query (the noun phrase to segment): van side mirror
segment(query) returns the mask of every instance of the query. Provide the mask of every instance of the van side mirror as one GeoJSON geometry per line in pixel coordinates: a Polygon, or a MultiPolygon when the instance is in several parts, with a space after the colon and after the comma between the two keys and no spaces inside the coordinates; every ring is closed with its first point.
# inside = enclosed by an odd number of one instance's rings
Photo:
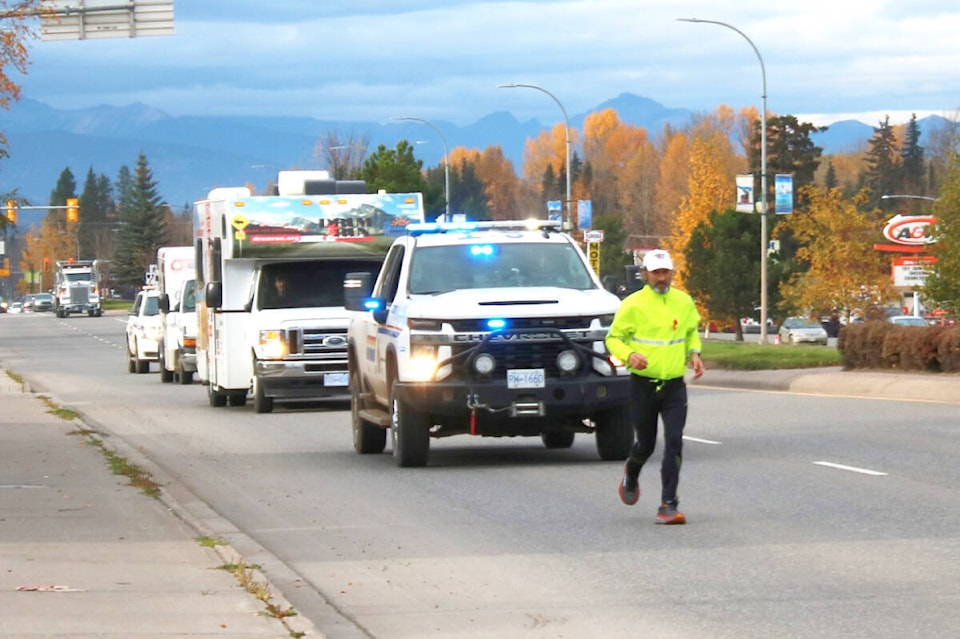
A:
{"type": "Polygon", "coordinates": [[[167,314],[170,310],[169,295],[165,293],[160,293],[158,300],[158,306],[161,314],[167,314]]]}
{"type": "Polygon", "coordinates": [[[222,283],[218,281],[207,282],[205,286],[204,295],[206,305],[210,308],[220,308],[222,305],[222,283]]]}

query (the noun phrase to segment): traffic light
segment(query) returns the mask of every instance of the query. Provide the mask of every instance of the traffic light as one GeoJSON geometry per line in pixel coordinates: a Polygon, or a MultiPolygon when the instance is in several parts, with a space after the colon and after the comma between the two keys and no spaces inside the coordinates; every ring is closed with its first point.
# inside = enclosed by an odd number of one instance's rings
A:
{"type": "Polygon", "coordinates": [[[16,200],[6,200],[6,218],[9,223],[16,224],[17,218],[17,204],[16,200]]]}
{"type": "Polygon", "coordinates": [[[73,223],[78,222],[79,216],[79,202],[77,198],[70,198],[66,199],[67,213],[66,217],[67,221],[73,223]]]}
{"type": "Polygon", "coordinates": [[[49,257],[44,257],[43,260],[43,271],[48,273],[51,269],[51,265],[49,257]]]}

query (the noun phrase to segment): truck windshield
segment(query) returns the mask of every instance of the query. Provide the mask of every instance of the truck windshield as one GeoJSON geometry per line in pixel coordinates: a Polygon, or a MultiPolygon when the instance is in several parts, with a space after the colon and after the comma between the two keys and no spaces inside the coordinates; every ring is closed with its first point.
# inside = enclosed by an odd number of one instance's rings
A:
{"type": "Polygon", "coordinates": [[[594,288],[594,283],[586,266],[573,246],[565,244],[520,243],[485,244],[475,244],[426,247],[418,247],[412,259],[409,292],[413,294],[435,294],[464,289],[515,287],[556,287],[586,290],[594,288]]]}
{"type": "Polygon", "coordinates": [[[85,282],[92,280],[92,276],[90,272],[85,272],[69,271],[64,273],[66,280],[72,282],[76,282],[80,281],[85,282]]]}
{"type": "Polygon", "coordinates": [[[263,267],[259,282],[258,301],[258,309],[326,307],[344,306],[343,283],[346,273],[364,271],[370,272],[374,278],[379,270],[382,260],[327,260],[292,262],[268,264],[263,267]]]}
{"type": "Polygon", "coordinates": [[[181,312],[195,312],[195,289],[194,280],[190,280],[184,287],[183,298],[181,306],[181,312]]]}

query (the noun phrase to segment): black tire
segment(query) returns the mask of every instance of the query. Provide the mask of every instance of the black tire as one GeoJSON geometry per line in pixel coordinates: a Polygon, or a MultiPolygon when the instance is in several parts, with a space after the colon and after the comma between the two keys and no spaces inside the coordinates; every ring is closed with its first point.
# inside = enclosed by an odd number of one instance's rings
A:
{"type": "Polygon", "coordinates": [[[184,371],[178,363],[177,370],[178,368],[177,377],[178,380],[181,385],[188,385],[192,384],[193,380],[193,371],[184,371]]]}
{"type": "Polygon", "coordinates": [[[429,452],[429,427],[426,414],[416,410],[411,406],[397,397],[397,382],[393,381],[391,388],[391,429],[394,460],[399,467],[421,467],[426,465],[429,452]]]}
{"type": "Polygon", "coordinates": [[[224,392],[215,390],[212,384],[208,384],[207,387],[208,400],[211,407],[224,407],[227,403],[227,396],[224,392]]]}
{"type": "Polygon", "coordinates": [[[165,347],[163,341],[159,342],[158,358],[158,362],[160,377],[162,383],[169,383],[173,381],[174,376],[173,372],[167,370],[165,356],[165,347]]]}
{"type": "Polygon", "coordinates": [[[361,408],[365,408],[360,397],[363,391],[362,382],[355,368],[351,365],[349,373],[349,381],[351,396],[351,420],[353,440],[353,445],[357,454],[381,454],[385,451],[387,431],[375,424],[361,418],[359,412],[361,408]]]}
{"type": "Polygon", "coordinates": [[[254,408],[256,413],[268,413],[272,412],[274,406],[274,402],[273,398],[266,396],[264,389],[259,377],[254,376],[253,383],[253,390],[254,408]]]}
{"type": "Polygon", "coordinates": [[[231,391],[227,394],[227,398],[230,406],[239,407],[245,406],[247,401],[247,391],[231,391]]]}
{"type": "Polygon", "coordinates": [[[572,447],[575,437],[575,432],[571,431],[549,431],[541,433],[541,439],[545,447],[549,449],[562,449],[572,447]]]}
{"type": "Polygon", "coordinates": [[[144,374],[148,373],[150,368],[150,364],[149,360],[143,360],[138,357],[139,347],[136,343],[133,354],[135,366],[135,372],[138,374],[144,374]]]}
{"type": "Polygon", "coordinates": [[[633,426],[631,422],[629,406],[625,405],[600,412],[595,418],[596,428],[596,443],[599,456],[606,461],[622,461],[626,459],[633,444],[635,436],[633,426]]]}
{"type": "Polygon", "coordinates": [[[128,373],[133,374],[136,372],[136,366],[135,359],[134,355],[130,352],[128,344],[127,349],[127,353],[128,373]]]}

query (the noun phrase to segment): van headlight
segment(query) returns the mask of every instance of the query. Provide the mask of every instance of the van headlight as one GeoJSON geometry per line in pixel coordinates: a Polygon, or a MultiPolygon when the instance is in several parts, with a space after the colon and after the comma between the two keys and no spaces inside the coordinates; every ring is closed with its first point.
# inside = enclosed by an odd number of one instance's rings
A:
{"type": "Polygon", "coordinates": [[[287,351],[285,342],[283,332],[279,330],[261,330],[259,333],[259,345],[262,359],[281,359],[285,356],[287,351]]]}

